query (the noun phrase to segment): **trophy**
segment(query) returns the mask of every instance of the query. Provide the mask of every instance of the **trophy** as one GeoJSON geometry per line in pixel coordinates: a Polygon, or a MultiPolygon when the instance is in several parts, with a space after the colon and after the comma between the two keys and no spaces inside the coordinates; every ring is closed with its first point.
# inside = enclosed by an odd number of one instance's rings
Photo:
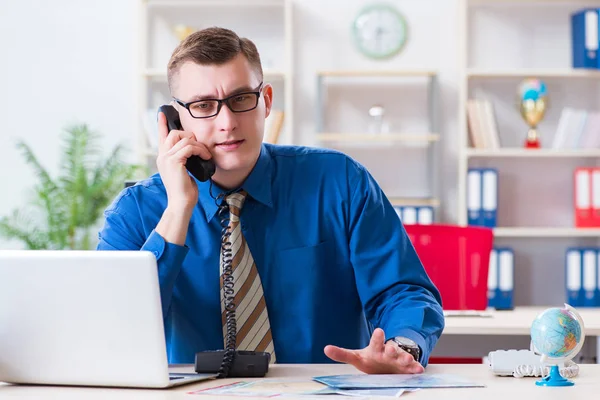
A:
{"type": "Polygon", "coordinates": [[[544,82],[538,79],[530,78],[522,81],[519,87],[518,93],[519,97],[519,108],[521,115],[529,127],[525,143],[525,148],[540,148],[540,142],[537,130],[537,126],[544,116],[547,106],[547,95],[546,86],[544,82]]]}
{"type": "Polygon", "coordinates": [[[368,112],[370,117],[370,121],[368,127],[368,132],[372,134],[381,134],[388,133],[389,129],[388,123],[384,120],[385,109],[382,105],[376,104],[369,108],[368,112]]]}
{"type": "Polygon", "coordinates": [[[173,31],[179,40],[182,41],[188,36],[192,33],[196,31],[196,29],[190,26],[180,24],[173,26],[173,31]]]}

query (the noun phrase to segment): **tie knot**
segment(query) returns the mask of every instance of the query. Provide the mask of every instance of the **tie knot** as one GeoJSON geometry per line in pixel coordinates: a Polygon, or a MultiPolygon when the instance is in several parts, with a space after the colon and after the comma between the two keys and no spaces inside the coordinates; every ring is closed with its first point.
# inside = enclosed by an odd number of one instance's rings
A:
{"type": "Polygon", "coordinates": [[[239,220],[240,212],[243,205],[245,201],[247,194],[243,189],[241,191],[228,195],[225,200],[229,207],[230,213],[230,220],[239,220]]]}

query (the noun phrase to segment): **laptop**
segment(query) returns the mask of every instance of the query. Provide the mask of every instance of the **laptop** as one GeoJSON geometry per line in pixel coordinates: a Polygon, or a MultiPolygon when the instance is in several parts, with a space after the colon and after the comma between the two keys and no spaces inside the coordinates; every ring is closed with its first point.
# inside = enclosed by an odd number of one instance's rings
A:
{"type": "Polygon", "coordinates": [[[156,260],[152,253],[144,251],[112,251],[4,250],[0,253],[0,382],[32,384],[150,388],[165,388],[215,378],[216,374],[170,373],[167,357],[156,260]]]}

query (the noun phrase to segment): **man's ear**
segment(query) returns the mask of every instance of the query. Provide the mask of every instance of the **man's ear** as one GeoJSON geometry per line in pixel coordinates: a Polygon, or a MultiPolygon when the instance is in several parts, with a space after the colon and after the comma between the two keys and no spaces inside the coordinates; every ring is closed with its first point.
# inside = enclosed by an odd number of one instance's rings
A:
{"type": "Polygon", "coordinates": [[[265,118],[267,118],[270,114],[273,102],[273,89],[271,85],[266,83],[263,89],[263,93],[265,104],[265,118]]]}

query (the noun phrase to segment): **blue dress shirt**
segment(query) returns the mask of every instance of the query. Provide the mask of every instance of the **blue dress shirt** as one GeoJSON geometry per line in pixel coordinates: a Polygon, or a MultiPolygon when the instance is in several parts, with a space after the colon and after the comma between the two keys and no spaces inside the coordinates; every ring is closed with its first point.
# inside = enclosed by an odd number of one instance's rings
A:
{"type": "MultiPolygon", "coordinates": [[[[368,346],[372,327],[382,327],[387,339],[402,335],[413,340],[422,348],[421,364],[426,365],[431,351],[442,333],[444,322],[439,292],[428,277],[394,209],[374,179],[364,167],[346,155],[332,150],[263,144],[258,162],[242,186],[249,194],[241,212],[241,227],[261,277],[278,363],[322,363],[331,361],[323,352],[324,346],[331,344],[352,349],[368,346]]],[[[99,234],[98,250],[146,250],[154,253],[157,261],[169,363],[193,363],[196,351],[223,349],[219,284],[219,266],[221,226],[215,201],[209,193],[210,182],[198,182],[199,199],[191,218],[185,246],[168,243],[154,230],[167,206],[167,195],[159,173],[122,191],[105,212],[105,223],[99,234]]],[[[223,192],[213,183],[212,195],[223,192]]]]}

